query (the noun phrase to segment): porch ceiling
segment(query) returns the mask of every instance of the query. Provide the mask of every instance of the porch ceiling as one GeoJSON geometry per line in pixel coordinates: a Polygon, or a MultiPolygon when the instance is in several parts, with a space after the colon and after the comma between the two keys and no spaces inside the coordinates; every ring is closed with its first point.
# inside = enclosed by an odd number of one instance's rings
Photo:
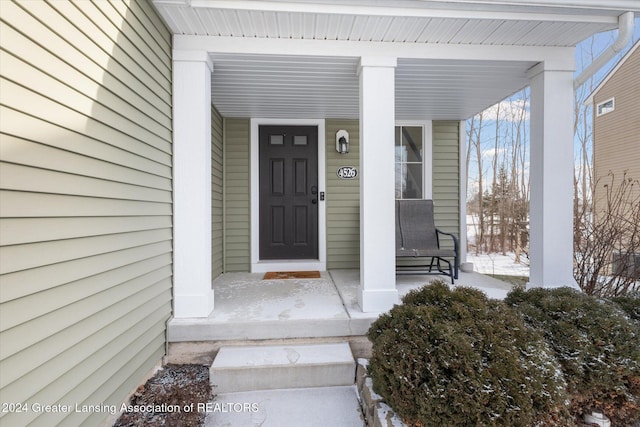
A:
{"type": "Polygon", "coordinates": [[[542,46],[574,46],[593,33],[617,28],[617,16],[626,11],[640,12],[637,0],[521,0],[515,1],[493,0],[400,0],[386,1],[364,0],[296,0],[279,1],[171,0],[152,0],[174,34],[266,38],[431,43],[542,46]]]}
{"type": "MultiPolygon", "coordinates": [[[[212,102],[224,117],[322,118],[358,118],[359,108],[358,58],[341,57],[253,55],[223,54],[213,55],[214,71],[212,78],[212,102]]],[[[450,119],[457,120],[466,118],[527,85],[526,71],[535,64],[531,62],[501,61],[467,61],[412,59],[398,59],[396,74],[396,119],[401,120],[417,120],[424,119],[445,120],[450,119]]]]}
{"type": "MultiPolygon", "coordinates": [[[[286,41],[346,43],[358,45],[371,44],[398,47],[411,45],[428,49],[446,46],[521,47],[525,49],[572,47],[594,33],[617,28],[619,15],[627,11],[640,12],[640,3],[636,0],[413,0],[381,1],[377,0],[151,0],[174,34],[186,37],[196,36],[225,45],[241,40],[262,41],[286,41]]],[[[310,51],[289,56],[287,51],[265,56],[262,51],[235,53],[229,50],[210,50],[214,64],[212,95],[214,105],[227,117],[250,116],[300,118],[358,118],[358,95],[357,58],[343,52],[334,58],[331,53],[310,51]]],[[[396,71],[396,115],[398,119],[465,119],[527,85],[526,71],[536,63],[525,60],[513,61],[481,60],[427,59],[399,59],[396,71]]]]}

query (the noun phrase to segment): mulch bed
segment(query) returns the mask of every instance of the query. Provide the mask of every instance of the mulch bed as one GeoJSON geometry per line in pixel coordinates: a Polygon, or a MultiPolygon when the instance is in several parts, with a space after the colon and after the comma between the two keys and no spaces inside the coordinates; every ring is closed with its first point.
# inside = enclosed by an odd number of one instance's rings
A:
{"type": "Polygon", "coordinates": [[[157,427],[161,426],[182,427],[203,426],[206,413],[202,406],[211,401],[214,396],[209,382],[209,367],[200,365],[174,365],[170,364],[165,366],[143,385],[138,388],[127,405],[128,411],[122,414],[114,426],[119,427],[157,427]]]}

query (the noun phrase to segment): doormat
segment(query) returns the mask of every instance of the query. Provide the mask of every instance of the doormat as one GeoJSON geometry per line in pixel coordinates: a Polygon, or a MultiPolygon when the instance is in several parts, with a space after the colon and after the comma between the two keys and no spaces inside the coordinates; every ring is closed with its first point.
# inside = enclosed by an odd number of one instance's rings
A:
{"type": "Polygon", "coordinates": [[[262,280],[294,279],[310,279],[321,278],[320,271],[294,271],[292,272],[267,272],[262,280]]]}

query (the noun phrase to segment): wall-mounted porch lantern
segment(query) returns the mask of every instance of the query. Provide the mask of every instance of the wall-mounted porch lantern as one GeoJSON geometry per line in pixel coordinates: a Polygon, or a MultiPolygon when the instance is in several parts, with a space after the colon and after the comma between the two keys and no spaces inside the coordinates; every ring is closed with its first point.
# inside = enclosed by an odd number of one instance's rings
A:
{"type": "Polygon", "coordinates": [[[341,154],[345,154],[349,152],[349,135],[347,131],[345,130],[339,130],[336,134],[336,151],[341,154]]]}

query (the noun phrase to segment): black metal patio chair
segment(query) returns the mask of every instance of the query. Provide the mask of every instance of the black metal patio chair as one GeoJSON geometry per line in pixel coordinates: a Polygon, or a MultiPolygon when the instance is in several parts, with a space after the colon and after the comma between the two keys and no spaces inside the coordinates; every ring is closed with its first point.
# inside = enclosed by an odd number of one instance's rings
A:
{"type": "Polygon", "coordinates": [[[454,284],[454,279],[458,279],[459,253],[458,239],[451,233],[444,232],[436,228],[434,218],[434,206],[432,200],[396,200],[396,259],[411,258],[411,262],[406,265],[400,265],[396,262],[396,274],[403,274],[419,275],[428,274],[443,274],[451,277],[451,283],[454,284]],[[454,249],[440,248],[440,235],[450,236],[453,240],[454,249]],[[442,264],[446,264],[444,270],[442,264]]]}

